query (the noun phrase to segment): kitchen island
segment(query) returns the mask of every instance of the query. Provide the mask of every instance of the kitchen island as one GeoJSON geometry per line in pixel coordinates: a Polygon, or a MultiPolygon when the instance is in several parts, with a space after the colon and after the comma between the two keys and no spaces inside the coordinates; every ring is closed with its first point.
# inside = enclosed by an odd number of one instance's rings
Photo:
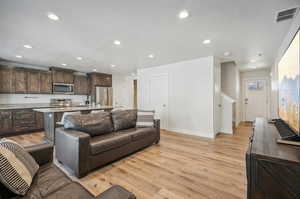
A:
{"type": "Polygon", "coordinates": [[[57,114],[55,113],[75,112],[90,113],[88,112],[99,110],[110,111],[114,108],[111,106],[101,106],[95,105],[97,106],[88,105],[90,106],[72,107],[50,108],[41,108],[33,109],[33,111],[39,112],[44,114],[44,122],[45,140],[48,142],[54,144],[55,136],[55,131],[57,119],[56,116],[57,114]]]}

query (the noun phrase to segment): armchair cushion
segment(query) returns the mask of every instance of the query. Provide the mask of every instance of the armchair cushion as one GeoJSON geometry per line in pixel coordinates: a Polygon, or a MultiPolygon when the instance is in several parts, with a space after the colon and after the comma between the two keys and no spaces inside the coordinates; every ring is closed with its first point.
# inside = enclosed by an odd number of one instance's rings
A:
{"type": "Polygon", "coordinates": [[[68,115],[65,117],[64,124],[64,128],[66,129],[70,129],[80,131],[87,133],[91,136],[96,136],[105,134],[110,133],[113,131],[113,125],[111,120],[110,113],[106,112],[99,112],[95,113],[86,114],[74,115],[68,115]]]}
{"type": "Polygon", "coordinates": [[[125,129],[133,128],[136,126],[137,116],[137,110],[116,110],[111,112],[112,116],[112,118],[114,126],[114,130],[117,131],[125,129]]]}
{"type": "Polygon", "coordinates": [[[101,194],[97,197],[95,198],[98,199],[136,199],[135,195],[134,195],[122,187],[118,185],[114,185],[116,186],[113,186],[101,194]]]}
{"type": "Polygon", "coordinates": [[[39,166],[30,154],[26,152],[24,148],[15,142],[11,140],[7,139],[2,139],[0,142],[0,166],[1,164],[0,173],[0,181],[9,189],[13,192],[19,195],[25,195],[29,189],[31,185],[34,176],[38,170],[39,166]]]}
{"type": "Polygon", "coordinates": [[[91,153],[94,155],[113,149],[117,148],[130,142],[131,140],[131,139],[130,135],[122,134],[111,133],[111,134],[100,136],[95,137],[91,138],[90,142],[91,148],[91,153]]]}

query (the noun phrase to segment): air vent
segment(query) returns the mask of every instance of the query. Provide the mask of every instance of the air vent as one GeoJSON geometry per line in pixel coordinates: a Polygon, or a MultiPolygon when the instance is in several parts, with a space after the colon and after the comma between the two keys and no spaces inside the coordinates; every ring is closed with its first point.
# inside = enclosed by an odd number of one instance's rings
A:
{"type": "Polygon", "coordinates": [[[298,8],[290,8],[292,9],[288,9],[278,12],[278,13],[276,17],[276,22],[280,22],[285,20],[292,19],[296,14],[298,10],[298,8]]]}

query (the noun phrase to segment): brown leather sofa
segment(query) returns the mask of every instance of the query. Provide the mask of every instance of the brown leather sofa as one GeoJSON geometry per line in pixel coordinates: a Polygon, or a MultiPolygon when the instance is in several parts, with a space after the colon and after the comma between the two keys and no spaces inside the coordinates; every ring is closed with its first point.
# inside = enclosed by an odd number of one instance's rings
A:
{"type": "Polygon", "coordinates": [[[87,191],[78,183],[73,181],[66,176],[60,169],[53,164],[51,164],[53,155],[53,147],[49,144],[41,144],[26,149],[34,158],[40,166],[39,170],[34,178],[30,189],[25,196],[20,196],[16,195],[10,191],[0,183],[0,199],[137,199],[134,195],[123,188],[117,185],[112,187],[96,197],[93,196],[87,191]]]}
{"type": "Polygon", "coordinates": [[[102,112],[93,114],[77,115],[68,115],[65,119],[64,128],[57,128],[56,131],[55,141],[56,147],[56,156],[59,162],[69,169],[76,177],[83,177],[90,171],[96,168],[107,164],[155,143],[158,143],[160,139],[160,120],[154,120],[154,127],[140,128],[136,128],[137,112],[136,110],[121,110],[123,111],[102,112]]]}

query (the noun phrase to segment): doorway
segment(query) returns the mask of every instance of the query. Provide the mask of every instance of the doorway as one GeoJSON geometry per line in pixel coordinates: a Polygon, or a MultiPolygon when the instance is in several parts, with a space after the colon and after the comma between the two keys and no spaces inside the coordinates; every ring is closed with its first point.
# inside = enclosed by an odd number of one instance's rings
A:
{"type": "Polygon", "coordinates": [[[137,80],[135,80],[137,79],[133,80],[134,93],[133,100],[134,98],[133,102],[133,106],[135,110],[136,109],[138,108],[137,103],[137,80]]]}
{"type": "Polygon", "coordinates": [[[244,121],[253,121],[258,117],[268,117],[269,107],[268,109],[269,103],[269,87],[268,80],[266,79],[245,79],[243,85],[244,95],[243,99],[244,115],[244,121]]]}
{"type": "Polygon", "coordinates": [[[155,75],[151,77],[150,82],[150,105],[155,111],[155,117],[160,119],[160,124],[162,129],[168,129],[168,79],[168,74],[161,74],[159,75],[155,75]]]}

